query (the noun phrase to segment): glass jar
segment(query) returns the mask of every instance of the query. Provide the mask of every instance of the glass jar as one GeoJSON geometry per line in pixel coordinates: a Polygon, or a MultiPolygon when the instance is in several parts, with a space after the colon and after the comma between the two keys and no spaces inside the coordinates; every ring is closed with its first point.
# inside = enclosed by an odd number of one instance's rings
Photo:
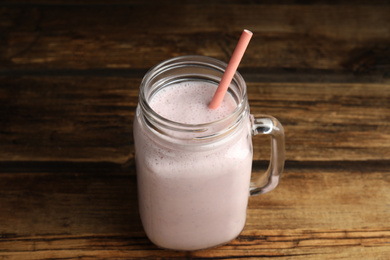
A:
{"type": "Polygon", "coordinates": [[[216,246],[226,243],[237,237],[245,226],[248,196],[267,192],[275,188],[283,171],[284,159],[284,135],[282,126],[274,117],[263,115],[254,117],[250,114],[245,81],[237,71],[226,95],[231,95],[237,105],[233,112],[221,119],[212,122],[199,124],[187,124],[175,122],[161,116],[151,108],[150,103],[156,93],[175,84],[202,82],[217,86],[228,64],[212,58],[201,56],[182,56],[165,61],[151,69],[142,80],[139,93],[139,101],[134,122],[134,135],[140,215],[144,229],[149,239],[159,247],[177,250],[198,250],[216,246]],[[259,134],[271,135],[271,157],[269,169],[264,173],[251,176],[253,152],[252,145],[252,136],[259,134]]]}

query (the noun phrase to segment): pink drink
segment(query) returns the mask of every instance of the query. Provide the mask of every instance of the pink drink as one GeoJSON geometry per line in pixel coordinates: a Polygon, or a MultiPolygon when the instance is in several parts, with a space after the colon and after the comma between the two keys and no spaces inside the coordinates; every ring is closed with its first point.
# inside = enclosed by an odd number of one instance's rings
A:
{"type": "MultiPolygon", "coordinates": [[[[167,141],[167,137],[148,127],[138,112],[134,124],[134,137],[136,149],[136,158],[140,213],[144,229],[150,240],[160,247],[178,250],[196,250],[212,247],[228,242],[238,236],[245,224],[252,162],[251,132],[248,113],[244,117],[243,121],[231,131],[218,140],[195,145],[188,141],[181,141],[176,143],[167,141]]],[[[217,86],[205,81],[185,81],[164,88],[156,93],[149,102],[150,107],[161,116],[170,120],[184,124],[200,124],[213,122],[226,117],[236,108],[237,104],[231,94],[226,95],[220,107],[215,110],[208,109],[208,105],[211,100],[217,86]]],[[[211,125],[207,128],[209,132],[220,131],[211,125]]],[[[168,129],[167,134],[176,134],[168,129]]],[[[185,135],[177,136],[182,139],[185,135]]]]}
{"type": "Polygon", "coordinates": [[[201,56],[183,56],[166,60],[149,70],[141,82],[137,109],[133,129],[135,144],[140,216],[146,233],[152,242],[161,247],[178,250],[196,250],[208,248],[226,243],[238,236],[245,224],[248,195],[263,194],[272,190],[277,186],[284,166],[284,128],[276,118],[266,115],[250,116],[245,81],[239,73],[235,73],[221,106],[214,110],[207,108],[226,69],[226,64],[213,58],[201,56]],[[252,139],[253,135],[266,135],[271,137],[271,158],[268,170],[264,173],[256,173],[251,177],[252,153],[252,139]]]}

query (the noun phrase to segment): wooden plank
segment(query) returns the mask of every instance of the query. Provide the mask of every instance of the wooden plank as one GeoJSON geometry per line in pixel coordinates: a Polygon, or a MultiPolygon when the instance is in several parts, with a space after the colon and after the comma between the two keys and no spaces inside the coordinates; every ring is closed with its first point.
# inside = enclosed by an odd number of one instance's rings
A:
{"type": "Polygon", "coordinates": [[[99,170],[91,173],[76,172],[56,173],[36,173],[0,174],[1,186],[5,188],[0,194],[0,204],[2,209],[0,230],[0,234],[11,235],[29,235],[70,234],[74,235],[115,233],[120,234],[143,234],[138,214],[136,179],[132,168],[133,174],[129,175],[124,171],[120,173],[99,173],[99,170]]]}
{"type": "Polygon", "coordinates": [[[387,165],[362,162],[355,162],[353,167],[347,163],[341,163],[336,167],[322,167],[317,164],[301,163],[288,167],[277,189],[267,194],[250,198],[247,223],[243,233],[235,240],[222,247],[203,251],[189,253],[160,250],[150,243],[141,228],[137,206],[136,180],[135,176],[127,174],[128,168],[119,173],[66,172],[62,173],[40,173],[0,174],[0,203],[2,210],[0,217],[0,256],[9,259],[26,259],[91,258],[139,259],[147,257],[181,258],[188,257],[200,258],[213,257],[228,258],[272,257],[278,259],[331,259],[336,257],[345,258],[367,256],[367,259],[385,259],[389,256],[390,228],[388,221],[390,214],[390,209],[386,203],[390,198],[390,173],[387,165]]]}
{"type": "MultiPolygon", "coordinates": [[[[90,5],[88,6],[97,5],[149,5],[147,6],[156,5],[172,5],[195,4],[209,5],[218,4],[230,4],[253,5],[253,4],[260,5],[330,5],[350,5],[352,1],[348,0],[328,1],[330,0],[311,0],[310,2],[299,0],[264,0],[260,1],[244,0],[215,0],[211,1],[205,0],[188,1],[172,0],[167,0],[162,3],[151,0],[147,1],[133,0],[112,0],[108,3],[103,0],[33,0],[14,0],[12,1],[2,1],[0,5],[24,5],[28,6],[35,5],[59,5],[63,6],[74,5],[90,5]]],[[[389,4],[388,0],[360,0],[352,5],[384,5],[389,4]]]]}
{"type": "MultiPolygon", "coordinates": [[[[270,193],[257,197],[249,198],[247,229],[256,230],[268,228],[287,230],[302,229],[331,229],[338,230],[373,229],[377,228],[390,231],[390,224],[387,220],[390,213],[390,208],[387,203],[390,199],[390,185],[389,162],[345,162],[303,163],[287,163],[285,172],[278,187],[270,193]]],[[[256,167],[253,172],[259,172],[256,167]]]]}
{"type": "Polygon", "coordinates": [[[88,69],[92,68],[127,69],[147,69],[165,59],[176,56],[194,54],[210,56],[223,60],[228,61],[242,29],[247,27],[255,33],[240,68],[256,68],[293,69],[298,70],[313,69],[326,72],[345,72],[359,74],[379,74],[377,81],[382,77],[388,77],[390,54],[389,47],[390,7],[386,5],[262,5],[218,4],[210,5],[206,8],[201,4],[172,6],[164,5],[155,8],[147,5],[113,6],[101,5],[83,6],[71,5],[64,8],[55,5],[41,6],[6,5],[1,8],[1,19],[0,28],[4,40],[0,42],[0,66],[3,75],[12,70],[29,69],[88,69]],[[219,17],[232,17],[227,28],[225,20],[219,17]]]}
{"type": "Polygon", "coordinates": [[[133,158],[132,151],[132,121],[138,99],[138,90],[136,86],[140,83],[139,79],[135,80],[107,78],[69,78],[2,78],[3,86],[0,91],[1,107],[0,117],[1,125],[1,148],[3,152],[1,156],[1,161],[105,161],[125,163],[129,158],[133,158]]]}
{"type": "MultiPolygon", "coordinates": [[[[252,114],[269,114],[278,118],[285,125],[287,159],[296,160],[318,161],[335,160],[380,160],[390,158],[390,134],[389,130],[390,112],[390,85],[368,84],[320,84],[312,83],[308,84],[288,83],[248,83],[248,95],[252,114]]],[[[262,153],[263,145],[257,142],[256,138],[254,149],[255,153],[262,153]]]]}
{"type": "MultiPolygon", "coordinates": [[[[133,163],[134,153],[132,130],[132,123],[138,99],[138,89],[141,79],[109,77],[21,77],[12,78],[2,77],[3,86],[0,90],[0,161],[4,163],[9,162],[65,162],[104,162],[120,164],[133,163]]],[[[285,127],[286,139],[286,159],[291,161],[390,160],[390,134],[389,130],[390,112],[390,85],[384,84],[272,83],[248,83],[248,94],[252,114],[269,114],[278,118],[285,127]]],[[[269,160],[269,146],[267,138],[254,136],[254,160],[269,160]]]]}
{"type": "MultiPolygon", "coordinates": [[[[362,257],[366,259],[386,259],[390,256],[388,248],[389,238],[388,233],[372,231],[365,236],[354,239],[349,238],[325,239],[306,238],[317,234],[308,232],[304,235],[295,237],[295,241],[288,241],[289,236],[280,235],[281,242],[273,241],[264,241],[271,237],[259,232],[259,237],[264,238],[257,247],[226,246],[215,249],[193,252],[179,252],[160,249],[148,244],[144,244],[147,240],[141,239],[115,236],[75,237],[71,236],[39,237],[25,237],[10,239],[8,244],[19,249],[0,252],[0,256],[6,257],[6,259],[22,259],[31,260],[54,259],[171,259],[208,259],[212,258],[221,259],[312,259],[320,260],[327,259],[358,259],[362,257]],[[299,245],[299,238],[306,242],[299,245]]],[[[355,232],[340,232],[344,234],[352,234],[355,232]]]]}

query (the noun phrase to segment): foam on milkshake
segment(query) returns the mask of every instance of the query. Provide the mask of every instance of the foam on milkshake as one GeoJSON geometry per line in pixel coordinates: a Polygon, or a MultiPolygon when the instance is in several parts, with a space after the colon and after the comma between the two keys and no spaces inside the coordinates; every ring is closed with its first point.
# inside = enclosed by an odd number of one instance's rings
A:
{"type": "Polygon", "coordinates": [[[218,109],[210,109],[208,106],[217,87],[215,84],[202,81],[190,81],[171,85],[162,89],[155,94],[150,102],[152,109],[160,115],[170,120],[185,124],[199,124],[212,122],[223,118],[233,112],[237,105],[231,95],[227,93],[218,109]]]}

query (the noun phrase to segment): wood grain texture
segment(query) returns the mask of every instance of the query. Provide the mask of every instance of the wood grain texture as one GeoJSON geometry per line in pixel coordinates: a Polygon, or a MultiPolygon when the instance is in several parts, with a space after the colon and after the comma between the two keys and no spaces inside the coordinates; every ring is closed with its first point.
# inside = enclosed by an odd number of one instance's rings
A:
{"type": "Polygon", "coordinates": [[[187,257],[200,258],[215,257],[225,259],[236,258],[279,257],[283,259],[306,259],[359,258],[363,255],[372,255],[376,257],[366,259],[385,259],[389,256],[390,230],[388,224],[390,209],[383,201],[390,201],[390,173],[386,164],[360,163],[352,167],[347,163],[324,167],[320,167],[316,164],[300,164],[291,164],[287,169],[277,190],[265,195],[250,198],[247,223],[243,232],[237,239],[222,247],[209,250],[190,253],[161,250],[157,248],[148,241],[141,227],[137,207],[136,180],[134,175],[128,173],[132,168],[115,173],[100,171],[92,172],[38,173],[32,175],[28,173],[10,174],[2,173],[0,186],[2,206],[1,223],[0,255],[5,259],[59,259],[63,258],[122,259],[134,259],[183,258],[187,257]]]}
{"type": "Polygon", "coordinates": [[[93,161],[127,162],[132,152],[132,122],[138,97],[138,87],[141,80],[88,78],[11,78],[3,79],[3,87],[0,91],[1,107],[1,122],[2,148],[4,152],[1,156],[3,161],[93,161]]]}
{"type": "MultiPolygon", "coordinates": [[[[382,259],[390,259],[390,15],[390,2],[385,0],[359,1],[292,0],[262,1],[243,0],[189,1],[168,0],[157,5],[149,1],[127,0],[102,1],[98,0],[70,1],[17,0],[0,2],[0,260],[109,259],[382,259]],[[161,61],[175,56],[194,54],[210,56],[227,62],[244,27],[253,30],[254,36],[239,68],[248,85],[248,95],[252,115],[267,114],[277,117],[285,127],[286,141],[286,165],[280,184],[273,192],[249,199],[246,227],[238,238],[221,247],[195,252],[179,252],[159,249],[147,239],[139,219],[132,130],[132,122],[138,100],[138,86],[147,70],[161,61]]],[[[253,140],[254,154],[253,173],[266,171],[270,152],[268,139],[257,135],[253,140]]]]}
{"type": "MultiPolygon", "coordinates": [[[[71,77],[2,77],[3,86],[0,90],[0,122],[2,126],[0,130],[0,161],[102,161],[123,164],[133,162],[134,156],[132,130],[132,123],[138,99],[138,88],[141,78],[93,77],[71,77]]],[[[286,158],[293,161],[372,160],[390,160],[390,133],[389,129],[390,113],[390,84],[282,83],[256,83],[248,82],[248,95],[252,114],[269,114],[278,118],[286,129],[286,158]]],[[[263,137],[254,137],[255,160],[267,160],[269,156],[269,147],[267,139],[263,137]]]]}
{"type": "Polygon", "coordinates": [[[203,4],[184,4],[155,6],[145,5],[67,5],[63,6],[49,5],[26,6],[22,5],[5,5],[1,10],[1,17],[0,29],[4,37],[0,44],[2,51],[0,68],[6,72],[11,69],[74,69],[105,68],[146,69],[165,59],[175,56],[193,54],[211,56],[227,62],[243,28],[248,28],[255,33],[240,68],[279,68],[299,70],[308,69],[330,72],[339,71],[359,74],[376,73],[387,78],[390,64],[390,19],[388,15],[390,9],[389,5],[250,5],[249,4],[209,4],[205,9],[203,4]],[[223,17],[229,18],[228,23],[223,17]]]}

